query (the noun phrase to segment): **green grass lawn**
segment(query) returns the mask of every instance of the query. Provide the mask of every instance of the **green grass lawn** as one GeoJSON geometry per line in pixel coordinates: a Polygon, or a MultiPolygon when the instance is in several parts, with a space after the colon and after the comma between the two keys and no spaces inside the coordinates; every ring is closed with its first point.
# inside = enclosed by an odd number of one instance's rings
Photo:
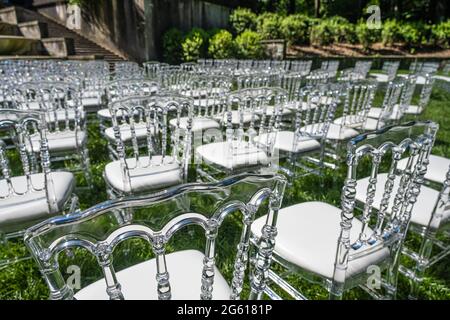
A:
{"type": "MultiPolygon", "coordinates": [[[[31,259],[8,266],[0,271],[0,299],[48,299],[48,289],[39,272],[38,268],[31,259]]],[[[314,200],[323,201],[340,206],[340,193],[344,180],[346,168],[342,165],[339,170],[325,170],[323,178],[311,175],[297,179],[287,190],[283,206],[301,202],[314,200]]],[[[108,161],[105,141],[100,137],[97,124],[90,124],[89,129],[89,146],[92,169],[94,177],[94,190],[79,191],[80,203],[82,208],[87,208],[107,199],[102,173],[105,165],[108,161]]],[[[433,154],[450,157],[450,93],[442,88],[440,80],[435,86],[429,106],[420,118],[433,120],[439,123],[440,127],[433,154]]],[[[229,281],[232,276],[235,248],[240,236],[240,221],[236,216],[232,216],[224,225],[219,234],[218,243],[218,266],[229,281]]],[[[447,268],[450,264],[450,256],[427,270],[425,281],[422,283],[420,299],[450,299],[450,273],[447,268]]],[[[70,276],[67,272],[67,266],[75,264],[80,266],[82,274],[82,285],[86,285],[101,277],[101,271],[93,257],[84,252],[76,250],[73,256],[61,256],[61,270],[66,278],[70,276]]],[[[141,240],[134,240],[123,244],[114,253],[114,264],[117,271],[133,263],[145,260],[152,256],[150,246],[141,240]]],[[[205,241],[201,231],[197,228],[189,228],[171,241],[168,247],[168,251],[190,248],[203,249],[205,241]]],[[[326,299],[328,296],[325,290],[296,276],[289,276],[291,283],[311,299],[326,299]]],[[[26,254],[26,249],[21,241],[15,240],[0,246],[0,260],[7,257],[20,256],[26,254]]],[[[408,293],[408,281],[400,275],[398,298],[405,299],[408,293]]],[[[363,299],[368,297],[361,289],[355,289],[345,295],[345,299],[363,299]]],[[[408,241],[413,246],[417,240],[412,237],[408,241]]],[[[152,276],[146,281],[155,281],[152,276]]],[[[83,184],[81,176],[78,183],[83,184]]],[[[246,286],[243,297],[248,290],[246,286]]],[[[376,103],[381,102],[379,96],[376,103]]]]}

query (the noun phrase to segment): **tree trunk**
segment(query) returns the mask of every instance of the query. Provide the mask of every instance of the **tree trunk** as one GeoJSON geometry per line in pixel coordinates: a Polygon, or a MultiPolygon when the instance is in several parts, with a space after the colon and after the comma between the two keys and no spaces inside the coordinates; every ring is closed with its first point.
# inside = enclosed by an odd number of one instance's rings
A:
{"type": "Polygon", "coordinates": [[[315,17],[318,18],[320,17],[320,10],[321,4],[321,0],[315,0],[315,17]]]}

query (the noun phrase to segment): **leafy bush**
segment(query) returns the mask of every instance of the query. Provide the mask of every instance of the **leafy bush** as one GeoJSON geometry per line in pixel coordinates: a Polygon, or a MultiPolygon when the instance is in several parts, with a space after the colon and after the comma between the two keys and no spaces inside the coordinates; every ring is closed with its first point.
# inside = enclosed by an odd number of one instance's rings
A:
{"type": "Polygon", "coordinates": [[[402,42],[403,40],[409,47],[413,47],[420,46],[423,42],[424,35],[425,29],[424,25],[420,23],[403,23],[400,28],[399,31],[402,42]]]}
{"type": "Polygon", "coordinates": [[[306,16],[298,14],[299,15],[292,15],[288,16],[281,21],[281,35],[287,40],[289,44],[305,44],[309,42],[309,37],[310,19],[306,16]]]}
{"type": "Polygon", "coordinates": [[[373,38],[372,40],[371,34],[372,30],[368,28],[367,23],[364,21],[360,21],[356,26],[355,30],[358,41],[362,46],[364,51],[367,51],[372,43],[373,38]]]}
{"type": "Polygon", "coordinates": [[[446,21],[445,21],[433,26],[431,29],[431,36],[435,44],[446,48],[450,47],[450,19],[446,21]]]}
{"type": "Polygon", "coordinates": [[[256,25],[257,15],[250,10],[251,9],[243,8],[236,8],[231,14],[229,18],[230,23],[233,29],[236,33],[236,34],[240,34],[245,31],[244,30],[248,29],[252,30],[256,30],[256,25]]]}
{"type": "Polygon", "coordinates": [[[313,25],[311,29],[310,40],[312,45],[328,45],[332,43],[348,42],[352,43],[356,42],[356,36],[354,31],[354,27],[346,18],[336,16],[331,18],[322,20],[317,24],[313,25]]]}
{"type": "Polygon", "coordinates": [[[182,44],[183,60],[187,62],[190,61],[195,61],[201,58],[206,56],[206,52],[208,39],[208,35],[203,29],[197,28],[193,28],[186,36],[182,44]]]}
{"type": "Polygon", "coordinates": [[[272,13],[264,13],[259,15],[257,19],[257,31],[263,39],[269,40],[274,39],[278,39],[282,36],[280,31],[282,18],[278,14],[272,13]]]}
{"type": "Polygon", "coordinates": [[[172,64],[176,64],[181,62],[183,53],[182,46],[183,39],[183,35],[181,31],[175,28],[171,28],[164,34],[163,39],[163,55],[165,62],[172,64]]]}
{"type": "Polygon", "coordinates": [[[391,46],[396,42],[398,42],[402,40],[401,31],[401,27],[400,23],[395,20],[388,20],[383,23],[382,35],[381,33],[382,41],[383,45],[386,45],[391,46]]]}
{"type": "Polygon", "coordinates": [[[264,51],[262,46],[260,42],[262,40],[260,35],[256,32],[250,30],[246,30],[242,33],[236,37],[235,42],[238,55],[240,58],[249,59],[258,59],[264,57],[264,51]]]}
{"type": "Polygon", "coordinates": [[[234,45],[232,34],[226,30],[220,30],[210,39],[209,44],[208,52],[211,57],[215,59],[224,59],[233,57],[234,53],[235,43],[234,45]]]}

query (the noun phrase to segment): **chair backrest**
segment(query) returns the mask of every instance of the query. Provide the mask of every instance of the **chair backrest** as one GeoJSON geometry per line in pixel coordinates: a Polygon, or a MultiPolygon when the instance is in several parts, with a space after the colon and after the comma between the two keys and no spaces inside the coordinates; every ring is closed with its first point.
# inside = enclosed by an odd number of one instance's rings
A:
{"type": "Polygon", "coordinates": [[[429,103],[433,88],[435,80],[435,78],[430,74],[426,74],[425,77],[425,82],[422,87],[420,94],[419,101],[419,105],[418,105],[421,112],[425,109],[428,104],[429,103]]]}
{"type": "Polygon", "coordinates": [[[119,62],[115,62],[114,65],[114,73],[113,75],[114,79],[129,78],[135,78],[143,75],[143,71],[140,67],[138,63],[129,61],[121,61],[119,62]]]}
{"type": "Polygon", "coordinates": [[[293,72],[299,72],[303,74],[304,75],[306,75],[310,73],[312,65],[312,60],[299,60],[301,61],[296,60],[295,61],[291,61],[290,67],[290,71],[293,72]]]}
{"type": "Polygon", "coordinates": [[[347,86],[343,106],[343,112],[341,125],[348,127],[361,127],[365,122],[372,105],[374,99],[377,86],[375,82],[367,81],[358,81],[351,83],[347,86]]]}
{"type": "Polygon", "coordinates": [[[328,77],[335,77],[339,68],[339,64],[340,64],[338,60],[324,60],[321,65],[321,70],[324,71],[328,74],[328,77]]]}
{"type": "Polygon", "coordinates": [[[276,72],[269,72],[265,73],[257,72],[259,73],[254,73],[246,75],[239,76],[237,79],[237,88],[238,90],[250,88],[258,88],[265,87],[280,86],[280,73],[276,72]]]}
{"type": "Polygon", "coordinates": [[[124,186],[128,186],[127,190],[131,190],[130,171],[137,168],[146,168],[165,164],[176,163],[180,164],[180,176],[187,180],[187,172],[190,161],[192,113],[192,100],[186,97],[173,95],[156,95],[152,96],[135,96],[116,101],[108,106],[111,113],[116,147],[122,170],[124,186]],[[142,144],[136,133],[138,124],[142,124],[146,128],[145,151],[142,151],[142,144]],[[130,130],[131,138],[131,143],[126,143],[121,132],[121,124],[126,124],[130,130]],[[188,116],[187,129],[183,130],[180,125],[181,116],[188,116]],[[131,159],[127,155],[128,148],[131,148],[131,159]],[[175,125],[170,124],[170,119],[176,119],[175,125]],[[140,161],[140,157],[146,157],[146,161],[140,161]]]}
{"type": "Polygon", "coordinates": [[[159,89],[159,84],[152,80],[148,80],[140,78],[130,78],[128,79],[121,79],[110,82],[106,84],[105,92],[106,90],[106,96],[109,103],[131,96],[138,96],[153,95],[157,93],[159,89]]]}
{"type": "Polygon", "coordinates": [[[248,142],[253,142],[253,137],[258,134],[260,135],[277,129],[281,123],[284,105],[287,103],[287,92],[280,88],[271,88],[263,87],[261,88],[243,89],[232,92],[228,96],[228,109],[226,115],[226,121],[225,125],[227,129],[227,141],[237,140],[242,141],[248,137],[248,142]],[[231,136],[230,134],[233,130],[232,113],[233,110],[238,112],[239,120],[236,135],[231,136]],[[250,114],[251,118],[248,128],[246,128],[244,118],[250,114]]]}
{"type": "Polygon", "coordinates": [[[226,110],[226,96],[232,90],[233,81],[231,77],[216,75],[201,75],[199,76],[194,76],[188,80],[185,86],[180,92],[181,95],[194,99],[194,117],[202,117],[215,118],[223,114],[226,110]]]}
{"type": "MultiPolygon", "coordinates": [[[[17,108],[24,110],[38,110],[46,112],[47,128],[49,132],[69,131],[75,131],[75,135],[86,128],[86,116],[81,101],[81,96],[80,87],[64,82],[31,82],[23,84],[15,90],[16,94],[14,96],[17,101],[17,108]]],[[[77,143],[82,140],[77,138],[77,143]]]]}
{"type": "Polygon", "coordinates": [[[294,101],[303,83],[304,75],[300,72],[285,72],[287,73],[282,73],[280,76],[280,87],[284,89],[288,92],[288,101],[294,101]]]}
{"type": "MultiPolygon", "coordinates": [[[[198,284],[201,292],[199,299],[210,300],[214,295],[214,286],[216,255],[222,248],[218,247],[217,237],[224,232],[221,227],[224,221],[230,214],[241,213],[243,223],[238,249],[234,259],[230,298],[240,300],[249,256],[251,226],[258,210],[267,212],[267,217],[260,240],[257,246],[254,266],[250,270],[250,299],[260,299],[265,288],[276,236],[276,223],[286,183],[284,177],[271,175],[241,175],[231,177],[215,184],[188,184],[172,188],[168,192],[137,197],[129,197],[105,202],[83,211],[66,216],[52,218],[27,230],[25,237],[25,241],[39,267],[50,290],[50,299],[73,299],[74,291],[67,285],[59,266],[58,257],[64,250],[82,247],[95,256],[104,275],[108,296],[112,299],[125,299],[113,263],[112,255],[117,246],[126,240],[140,238],[148,242],[154,255],[157,271],[153,278],[157,283],[157,298],[164,300],[171,299],[172,293],[170,280],[171,266],[166,260],[166,248],[169,241],[179,236],[179,231],[191,226],[197,226],[204,230],[205,244],[203,267],[198,270],[201,280],[198,284]],[[123,225],[111,223],[102,228],[91,228],[105,221],[114,221],[114,211],[133,207],[133,216],[129,223],[123,225]],[[190,200],[188,208],[181,207],[176,204],[181,198],[190,200]]],[[[147,282],[146,275],[142,275],[143,284],[147,282]]],[[[137,250],[131,245],[130,251],[137,250]]],[[[191,277],[195,275],[185,275],[191,277]]]]}
{"type": "Polygon", "coordinates": [[[394,111],[394,107],[399,104],[403,90],[406,84],[404,79],[397,79],[399,80],[392,81],[388,83],[381,108],[381,113],[378,119],[378,123],[384,122],[388,120],[394,111]]]}
{"type": "Polygon", "coordinates": [[[306,86],[300,90],[297,98],[297,102],[295,106],[295,122],[294,129],[297,137],[304,136],[316,139],[324,139],[327,135],[330,123],[332,122],[337,106],[339,92],[335,90],[332,86],[326,85],[322,85],[318,86],[306,86]]]}
{"type": "MultiPolygon", "coordinates": [[[[12,182],[14,174],[10,163],[14,163],[14,155],[7,148],[8,141],[3,141],[3,137],[0,137],[0,162],[1,172],[0,176],[4,183],[4,188],[2,187],[0,191],[0,202],[13,196],[22,195],[44,190],[46,191],[48,205],[51,212],[57,212],[58,207],[51,175],[50,159],[46,131],[45,113],[38,111],[21,110],[11,109],[2,109],[0,117],[0,132],[9,132],[8,138],[11,139],[18,152],[22,171],[18,174],[25,176],[26,182],[20,190],[16,189],[12,182]],[[39,161],[32,147],[32,136],[37,135],[40,143],[40,150],[39,161]],[[43,185],[37,184],[36,180],[32,178],[32,174],[44,173],[44,181],[43,185]]],[[[0,232],[4,231],[0,227],[0,232]]]]}
{"type": "Polygon", "coordinates": [[[399,106],[399,110],[401,113],[402,116],[404,112],[404,111],[408,109],[408,108],[411,104],[414,94],[417,82],[417,76],[413,74],[407,76],[404,82],[405,82],[400,99],[399,106]]]}
{"type": "Polygon", "coordinates": [[[388,76],[388,81],[392,81],[396,77],[398,69],[400,65],[400,61],[385,61],[383,64],[382,68],[382,72],[388,76]]]}
{"type": "Polygon", "coordinates": [[[392,261],[389,262],[394,266],[398,263],[400,250],[409,224],[411,213],[420,191],[427,168],[429,155],[433,145],[438,126],[432,122],[413,122],[391,127],[354,137],[348,144],[347,158],[348,172],[342,192],[341,234],[339,238],[333,280],[332,291],[337,294],[342,294],[344,286],[346,270],[349,261],[375,252],[384,248],[389,248],[392,261]],[[357,231],[358,236],[356,240],[349,238],[352,227],[352,221],[355,216],[355,209],[357,182],[360,174],[367,175],[366,171],[358,170],[362,164],[369,162],[370,175],[365,202],[360,219],[362,228],[357,231]],[[397,163],[403,158],[409,158],[406,169],[400,173],[397,169],[397,163]],[[387,172],[387,179],[385,184],[376,184],[382,171],[387,172]],[[373,208],[375,195],[381,193],[382,197],[377,211],[373,208]]]}

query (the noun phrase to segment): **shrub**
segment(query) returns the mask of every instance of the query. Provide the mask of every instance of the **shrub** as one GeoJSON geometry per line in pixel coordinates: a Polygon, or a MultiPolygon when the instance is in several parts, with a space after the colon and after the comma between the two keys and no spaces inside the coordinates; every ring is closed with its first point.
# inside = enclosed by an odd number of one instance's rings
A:
{"type": "Polygon", "coordinates": [[[401,40],[405,42],[406,43],[408,47],[414,47],[422,45],[423,29],[425,28],[418,23],[403,23],[400,28],[399,31],[401,40]]]}
{"type": "Polygon", "coordinates": [[[364,51],[367,51],[372,43],[372,39],[371,34],[372,30],[368,28],[367,23],[364,21],[360,21],[356,26],[355,30],[358,41],[362,46],[364,51]]]}
{"type": "Polygon", "coordinates": [[[263,57],[264,53],[263,48],[260,42],[262,40],[260,34],[250,30],[246,30],[242,33],[236,37],[235,42],[238,55],[240,58],[251,59],[258,59],[263,57]]]}
{"type": "Polygon", "coordinates": [[[171,28],[164,34],[163,39],[163,55],[165,62],[172,64],[176,64],[181,62],[183,54],[182,45],[183,39],[183,35],[181,31],[175,28],[171,28]]]}
{"type": "Polygon", "coordinates": [[[384,22],[382,32],[381,34],[383,46],[384,45],[392,46],[394,43],[402,40],[401,33],[401,27],[399,23],[395,20],[388,20],[384,22]]]}
{"type": "Polygon", "coordinates": [[[234,44],[232,34],[226,30],[220,30],[210,39],[209,44],[208,52],[211,57],[215,59],[224,59],[233,57],[234,53],[234,44]]]}
{"type": "Polygon", "coordinates": [[[208,34],[202,29],[198,28],[193,28],[186,36],[182,44],[183,60],[187,62],[190,61],[195,61],[201,58],[206,56],[206,51],[208,38],[208,34]]]}
{"type": "Polygon", "coordinates": [[[257,17],[257,31],[263,39],[269,40],[274,39],[278,39],[282,36],[280,31],[282,18],[278,14],[272,13],[264,13],[257,17]]]}
{"type": "Polygon", "coordinates": [[[287,40],[289,44],[305,44],[309,42],[309,34],[310,22],[308,17],[303,15],[290,15],[282,20],[281,24],[281,28],[280,28],[282,36],[287,40]]]}
{"type": "Polygon", "coordinates": [[[237,34],[241,34],[244,30],[248,29],[252,30],[256,30],[256,25],[257,15],[250,10],[251,9],[243,8],[236,8],[231,14],[229,18],[230,23],[233,29],[236,33],[237,34]]]}
{"type": "Polygon", "coordinates": [[[446,21],[445,21],[433,26],[431,29],[431,36],[434,43],[434,44],[447,48],[450,46],[450,19],[446,21]]]}
{"type": "Polygon", "coordinates": [[[318,23],[312,26],[311,30],[310,39],[312,45],[326,45],[330,44],[334,42],[338,43],[341,42],[348,42],[352,43],[356,42],[356,36],[354,31],[354,27],[347,19],[340,17],[336,16],[331,18],[322,20],[318,23]]]}

